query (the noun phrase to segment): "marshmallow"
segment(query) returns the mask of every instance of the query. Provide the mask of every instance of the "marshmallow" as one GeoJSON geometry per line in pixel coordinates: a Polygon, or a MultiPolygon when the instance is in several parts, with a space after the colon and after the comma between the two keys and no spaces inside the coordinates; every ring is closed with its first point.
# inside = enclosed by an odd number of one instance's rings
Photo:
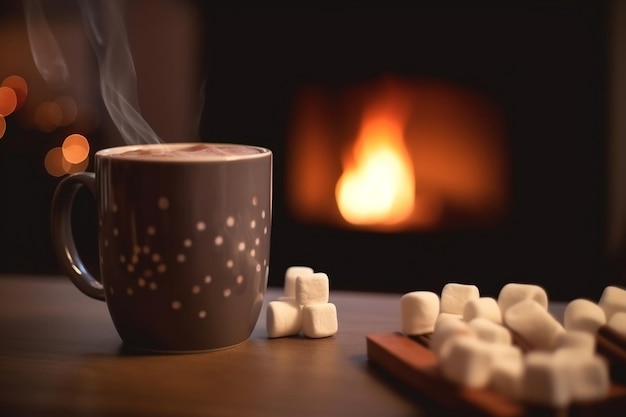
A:
{"type": "Polygon", "coordinates": [[[452,319],[455,320],[463,320],[463,316],[460,314],[446,313],[442,313],[440,312],[437,318],[435,326],[440,322],[452,319]]]}
{"type": "Polygon", "coordinates": [[[488,319],[479,317],[468,322],[468,326],[476,332],[478,338],[487,342],[494,343],[512,345],[512,337],[511,333],[507,328],[488,319]]]}
{"type": "Polygon", "coordinates": [[[626,290],[615,286],[608,286],[604,289],[598,304],[605,313],[607,321],[609,320],[614,313],[619,312],[626,312],[626,290]]]}
{"type": "Polygon", "coordinates": [[[568,387],[570,396],[573,401],[588,402],[601,400],[606,398],[611,384],[609,368],[605,360],[596,355],[586,356],[581,356],[571,351],[560,351],[555,355],[557,359],[565,362],[564,367],[567,374],[568,387]]]}
{"type": "Polygon", "coordinates": [[[329,300],[329,281],[328,276],[324,273],[319,272],[307,275],[300,275],[296,277],[295,286],[295,294],[296,300],[300,305],[321,304],[326,304],[329,300]]]}
{"type": "Polygon", "coordinates": [[[615,312],[608,321],[606,325],[611,329],[620,335],[626,337],[626,312],[615,312]]]}
{"type": "Polygon", "coordinates": [[[490,297],[479,297],[481,298],[469,300],[464,306],[462,314],[465,321],[470,321],[476,318],[484,318],[499,324],[502,324],[502,315],[497,302],[494,298],[490,297]]]}
{"type": "Polygon", "coordinates": [[[438,295],[433,292],[425,291],[414,291],[404,294],[401,298],[400,302],[401,312],[401,326],[402,332],[406,335],[417,335],[431,333],[434,329],[439,313],[440,304],[438,295]]]}
{"type": "Polygon", "coordinates": [[[564,313],[564,319],[563,323],[566,330],[570,330],[585,331],[591,333],[596,333],[599,328],[606,323],[606,316],[603,309],[598,304],[586,299],[579,298],[571,301],[567,304],[564,313]]]}
{"type": "Polygon", "coordinates": [[[266,325],[269,338],[274,338],[295,335],[300,332],[302,325],[302,307],[293,299],[289,300],[273,301],[269,302],[266,311],[266,325]]]}
{"type": "Polygon", "coordinates": [[[476,332],[465,322],[461,320],[445,320],[443,321],[438,321],[431,336],[429,346],[431,350],[444,360],[447,355],[447,346],[452,339],[461,336],[468,336],[476,338],[476,332]]]}
{"type": "Polygon", "coordinates": [[[463,309],[466,303],[470,300],[479,298],[479,290],[477,286],[457,283],[448,283],[443,288],[441,294],[440,307],[440,311],[444,313],[461,314],[463,313],[463,309]]]}
{"type": "Polygon", "coordinates": [[[314,274],[314,270],[312,268],[304,266],[292,266],[287,269],[285,273],[284,286],[284,295],[288,297],[295,297],[295,284],[297,276],[306,275],[314,274]]]}
{"type": "Polygon", "coordinates": [[[305,305],[302,309],[302,331],[305,336],[311,338],[322,338],[331,336],[337,333],[338,329],[338,322],[336,306],[331,303],[327,303],[323,304],[311,304],[305,305]]]}
{"type": "Polygon", "coordinates": [[[555,356],[547,352],[531,351],[525,356],[525,368],[521,383],[520,398],[534,404],[556,407],[562,407],[568,405],[571,399],[569,384],[569,373],[562,364],[562,361],[555,360],[555,356]]]}
{"type": "Polygon", "coordinates": [[[467,387],[478,388],[486,386],[490,379],[493,360],[494,356],[487,343],[472,337],[463,336],[456,338],[450,342],[449,353],[445,359],[441,363],[441,370],[444,377],[453,382],[467,387]]]}
{"type": "Polygon", "coordinates": [[[497,302],[500,308],[501,314],[504,315],[507,309],[519,302],[527,299],[531,299],[535,301],[545,309],[547,310],[548,304],[548,299],[547,294],[543,288],[539,286],[530,284],[510,283],[503,286],[498,296],[497,302]]]}
{"type": "Polygon", "coordinates": [[[596,341],[595,336],[587,332],[570,330],[572,331],[567,331],[558,335],[556,339],[554,349],[559,350],[565,349],[582,356],[593,356],[595,353],[595,347],[596,341]]]}
{"type": "Polygon", "coordinates": [[[515,332],[534,348],[547,350],[551,350],[554,346],[557,336],[565,331],[560,323],[540,304],[532,299],[526,299],[510,307],[506,311],[504,315],[504,321],[507,327],[515,332]]]}
{"type": "Polygon", "coordinates": [[[511,345],[493,345],[502,348],[506,348],[506,351],[498,352],[492,366],[491,377],[489,384],[492,388],[510,398],[517,399],[520,395],[521,386],[524,369],[524,361],[522,351],[517,346],[511,345]]]}

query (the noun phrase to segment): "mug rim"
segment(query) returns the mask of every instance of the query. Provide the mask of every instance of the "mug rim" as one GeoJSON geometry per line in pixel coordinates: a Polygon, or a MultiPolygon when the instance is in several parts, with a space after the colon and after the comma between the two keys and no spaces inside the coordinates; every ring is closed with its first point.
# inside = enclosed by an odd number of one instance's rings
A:
{"type": "Polygon", "coordinates": [[[102,149],[95,152],[95,157],[122,160],[145,162],[178,162],[183,161],[187,163],[192,162],[217,162],[247,160],[261,158],[273,154],[269,148],[253,145],[232,143],[204,142],[174,142],[172,143],[148,143],[116,146],[102,149]],[[168,156],[153,155],[149,157],[138,155],[131,155],[119,156],[124,153],[147,148],[153,149],[164,148],[177,149],[198,145],[211,145],[223,147],[241,147],[258,150],[258,153],[226,155],[196,155],[192,157],[168,156]]]}

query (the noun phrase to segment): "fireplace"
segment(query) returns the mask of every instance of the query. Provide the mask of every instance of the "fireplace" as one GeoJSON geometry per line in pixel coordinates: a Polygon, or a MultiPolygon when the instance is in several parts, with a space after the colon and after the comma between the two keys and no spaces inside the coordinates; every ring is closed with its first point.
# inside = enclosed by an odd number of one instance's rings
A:
{"type": "Polygon", "coordinates": [[[535,3],[515,2],[465,4],[461,2],[421,2],[416,4],[343,7],[320,5],[256,7],[217,7],[207,10],[207,99],[203,123],[203,138],[257,141],[272,148],[276,156],[276,182],[271,285],[281,285],[286,266],[304,264],[329,274],[332,288],[398,292],[420,289],[439,290],[446,281],[477,283],[486,294],[495,295],[506,281],[534,282],[543,285],[554,298],[597,297],[605,284],[621,280],[606,246],[608,193],[607,153],[609,149],[607,73],[609,68],[609,2],[580,2],[535,3]],[[392,165],[405,161],[414,177],[381,185],[378,194],[368,186],[362,187],[362,200],[377,200],[394,185],[410,184],[413,208],[386,218],[370,220],[343,214],[337,200],[343,171],[357,160],[366,132],[386,125],[388,143],[401,146],[392,165]]]}

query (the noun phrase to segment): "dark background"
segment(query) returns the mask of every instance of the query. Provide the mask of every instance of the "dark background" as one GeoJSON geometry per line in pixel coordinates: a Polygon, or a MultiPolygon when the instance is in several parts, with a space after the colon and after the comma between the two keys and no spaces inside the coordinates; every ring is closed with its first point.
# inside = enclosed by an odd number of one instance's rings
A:
{"type": "MultiPolygon", "coordinates": [[[[603,1],[499,2],[441,2],[347,4],[313,3],[288,4],[194,3],[202,20],[202,62],[205,102],[199,127],[201,140],[252,143],[272,148],[275,155],[275,184],[270,285],[281,285],[285,268],[293,264],[307,265],[329,274],[332,289],[402,292],[418,289],[440,290],[444,283],[453,281],[476,283],[485,294],[495,295],[502,285],[512,281],[537,283],[545,287],[553,299],[598,298],[604,285],[622,282],[619,260],[606,253],[609,170],[607,164],[608,143],[610,3],[603,1]],[[458,230],[386,234],[345,230],[295,220],[285,202],[286,157],[294,100],[303,88],[316,85],[335,92],[390,74],[409,78],[438,79],[479,90],[496,102],[504,115],[511,173],[511,206],[503,221],[495,226],[458,230]]],[[[41,173],[21,172],[19,161],[43,157],[46,151],[27,141],[20,145],[0,138],[0,272],[41,273],[60,272],[50,250],[46,208],[57,180],[41,173]]],[[[89,232],[96,220],[84,215],[84,242],[94,242],[89,232]]],[[[84,197],[80,211],[87,211],[91,203],[84,197]]]]}

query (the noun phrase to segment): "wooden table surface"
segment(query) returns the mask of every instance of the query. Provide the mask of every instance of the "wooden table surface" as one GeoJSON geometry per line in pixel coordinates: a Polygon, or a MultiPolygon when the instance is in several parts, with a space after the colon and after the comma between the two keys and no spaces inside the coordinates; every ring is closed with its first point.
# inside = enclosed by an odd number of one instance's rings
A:
{"type": "MultiPolygon", "coordinates": [[[[400,416],[431,415],[426,398],[420,398],[367,361],[365,334],[400,330],[399,295],[331,291],[330,301],[337,305],[340,331],[333,337],[322,339],[298,337],[268,339],[265,324],[265,305],[251,339],[231,349],[205,353],[176,355],[159,355],[141,354],[125,349],[111,322],[105,303],[88,298],[63,277],[0,275],[0,417],[58,416],[272,416],[360,416],[400,416]]],[[[265,304],[281,294],[280,289],[269,289],[265,304]]]]}

